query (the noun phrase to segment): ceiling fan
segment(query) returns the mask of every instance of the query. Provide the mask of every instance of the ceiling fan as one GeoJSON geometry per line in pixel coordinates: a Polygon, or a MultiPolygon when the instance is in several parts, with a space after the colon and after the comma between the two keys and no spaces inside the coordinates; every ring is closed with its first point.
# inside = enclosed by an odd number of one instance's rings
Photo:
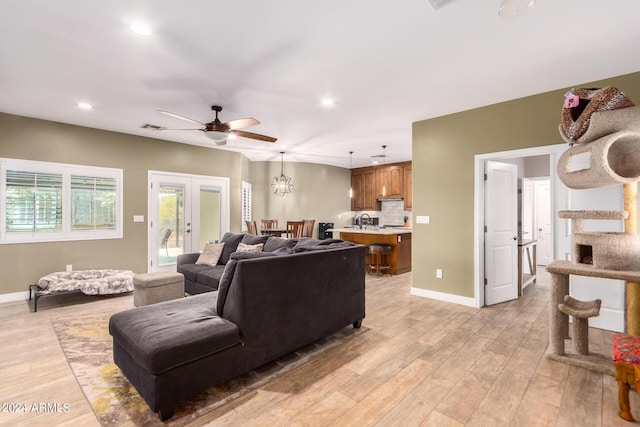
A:
{"type": "Polygon", "coordinates": [[[212,122],[205,123],[183,116],[168,111],[158,110],[160,113],[183,120],[198,124],[201,128],[176,129],[150,124],[144,124],[141,128],[150,129],[154,131],[175,130],[196,130],[204,132],[206,136],[213,140],[216,145],[225,145],[228,137],[232,135],[259,140],[272,143],[277,141],[277,138],[245,131],[242,129],[260,124],[261,122],[253,118],[247,118],[228,121],[223,123],[218,119],[218,113],[222,111],[222,107],[214,104],[211,108],[215,113],[215,118],[212,122]]]}

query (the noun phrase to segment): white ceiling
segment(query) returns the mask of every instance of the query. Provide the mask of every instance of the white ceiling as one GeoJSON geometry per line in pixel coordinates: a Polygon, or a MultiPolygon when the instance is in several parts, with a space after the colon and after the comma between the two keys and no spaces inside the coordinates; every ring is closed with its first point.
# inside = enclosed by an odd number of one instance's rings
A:
{"type": "Polygon", "coordinates": [[[2,112],[199,145],[213,145],[201,132],[154,132],[140,127],[145,123],[178,128],[191,127],[190,123],[160,114],[155,110],[166,110],[204,122],[214,119],[210,105],[222,104],[221,121],[255,116],[262,124],[246,130],[279,138],[275,144],[239,138],[222,148],[242,151],[251,160],[280,160],[279,151],[285,151],[285,161],[311,162],[349,167],[349,151],[354,151],[353,166],[365,166],[387,145],[388,162],[411,160],[411,130],[412,122],[604,78],[640,71],[640,0],[538,0],[535,10],[508,21],[497,16],[499,0],[457,0],[435,12],[426,0],[267,0],[81,0],[3,0],[0,16],[0,108],[2,112]],[[154,32],[146,38],[129,30],[131,21],[146,21],[154,32]],[[329,109],[319,104],[322,97],[333,97],[337,103],[329,109]],[[90,112],[76,108],[78,101],[95,105],[90,112]]]}

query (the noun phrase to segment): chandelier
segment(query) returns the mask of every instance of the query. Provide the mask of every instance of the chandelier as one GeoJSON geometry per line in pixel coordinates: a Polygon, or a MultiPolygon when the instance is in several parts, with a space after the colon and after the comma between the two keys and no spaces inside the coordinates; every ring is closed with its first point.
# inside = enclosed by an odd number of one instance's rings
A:
{"type": "Polygon", "coordinates": [[[283,158],[284,152],[280,152],[281,156],[281,171],[280,175],[273,178],[272,185],[273,191],[277,196],[283,197],[287,194],[292,193],[292,189],[293,185],[292,182],[292,178],[284,175],[283,168],[283,158]]]}

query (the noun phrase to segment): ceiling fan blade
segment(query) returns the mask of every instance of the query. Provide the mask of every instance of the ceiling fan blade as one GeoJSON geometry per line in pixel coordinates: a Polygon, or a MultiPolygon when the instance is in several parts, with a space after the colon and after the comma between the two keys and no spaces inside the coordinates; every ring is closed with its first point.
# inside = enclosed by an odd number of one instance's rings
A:
{"type": "Polygon", "coordinates": [[[261,122],[254,118],[243,118],[245,119],[240,119],[228,121],[229,122],[224,123],[230,130],[241,129],[261,124],[261,122]]]}
{"type": "Polygon", "coordinates": [[[277,141],[277,138],[270,137],[265,135],[258,134],[240,130],[232,130],[231,133],[241,137],[249,138],[273,143],[277,141]]]}
{"type": "Polygon", "coordinates": [[[142,125],[141,128],[153,130],[151,131],[185,131],[196,130],[201,131],[204,129],[188,128],[167,128],[162,126],[150,124],[146,124],[142,125]]]}
{"type": "Polygon", "coordinates": [[[183,116],[170,112],[162,110],[157,110],[158,112],[172,117],[191,122],[204,126],[204,123],[201,122],[187,117],[183,116]]]}

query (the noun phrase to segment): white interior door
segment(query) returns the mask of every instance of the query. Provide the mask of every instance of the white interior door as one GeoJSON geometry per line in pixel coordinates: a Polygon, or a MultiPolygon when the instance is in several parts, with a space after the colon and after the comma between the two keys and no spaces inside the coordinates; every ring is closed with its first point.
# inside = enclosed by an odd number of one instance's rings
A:
{"type": "Polygon", "coordinates": [[[485,165],[486,178],[485,183],[485,275],[486,279],[485,294],[485,304],[490,305],[518,298],[517,237],[517,165],[487,161],[485,165]]]}
{"type": "Polygon", "coordinates": [[[150,171],[148,242],[149,252],[149,271],[175,271],[178,256],[187,253],[200,252],[206,243],[218,241],[225,232],[229,231],[229,178],[208,177],[150,171]]]}
{"type": "Polygon", "coordinates": [[[536,181],[535,192],[536,201],[535,206],[536,230],[535,237],[537,241],[536,253],[537,257],[537,264],[545,266],[554,260],[553,247],[553,241],[551,219],[551,188],[549,180],[536,181]]]}

